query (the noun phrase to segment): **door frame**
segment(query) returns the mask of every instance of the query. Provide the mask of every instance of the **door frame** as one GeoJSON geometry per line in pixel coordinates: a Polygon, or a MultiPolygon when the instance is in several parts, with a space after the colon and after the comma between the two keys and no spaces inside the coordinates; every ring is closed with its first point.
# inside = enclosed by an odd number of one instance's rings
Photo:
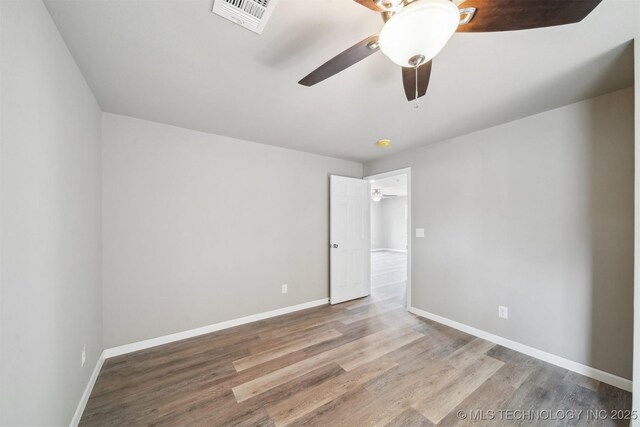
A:
{"type": "Polygon", "coordinates": [[[363,177],[364,180],[369,180],[373,179],[376,180],[402,174],[407,174],[407,254],[407,270],[406,293],[406,308],[408,311],[411,307],[411,290],[412,252],[412,224],[411,220],[412,206],[411,201],[412,203],[411,180],[411,167],[399,169],[386,172],[370,175],[363,177]]]}

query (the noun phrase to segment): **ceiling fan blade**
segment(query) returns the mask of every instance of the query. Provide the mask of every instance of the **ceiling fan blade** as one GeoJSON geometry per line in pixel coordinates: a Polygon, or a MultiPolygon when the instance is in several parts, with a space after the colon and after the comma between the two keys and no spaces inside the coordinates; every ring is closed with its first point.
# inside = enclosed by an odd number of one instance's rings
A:
{"type": "MultiPolygon", "coordinates": [[[[402,74],[404,89],[408,101],[416,100],[416,72],[414,68],[406,67],[402,67],[402,74]]],[[[430,61],[418,67],[418,98],[424,96],[426,93],[430,77],[432,65],[432,61],[430,61]]]]}
{"type": "Polygon", "coordinates": [[[602,0],[468,0],[462,2],[459,6],[462,12],[464,8],[476,8],[475,13],[469,23],[459,26],[456,32],[488,32],[522,30],[562,25],[579,22],[592,12],[602,0]]]}
{"type": "Polygon", "coordinates": [[[375,4],[374,0],[353,0],[363,6],[367,7],[371,10],[378,12],[379,12],[383,11],[375,4]]]}
{"type": "Polygon", "coordinates": [[[326,62],[297,83],[306,86],[312,86],[338,73],[360,61],[379,50],[378,43],[378,35],[373,35],[363,40],[326,62]]]}

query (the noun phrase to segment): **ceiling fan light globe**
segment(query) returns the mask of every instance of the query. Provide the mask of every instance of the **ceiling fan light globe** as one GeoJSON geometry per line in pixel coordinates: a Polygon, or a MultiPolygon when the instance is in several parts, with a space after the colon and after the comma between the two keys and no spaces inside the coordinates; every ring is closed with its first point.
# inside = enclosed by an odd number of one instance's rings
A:
{"type": "Polygon", "coordinates": [[[429,61],[438,54],[455,32],[460,22],[460,11],[451,0],[416,0],[403,8],[388,20],[383,27],[379,37],[380,50],[393,62],[403,67],[413,67],[409,60],[419,54],[425,57],[423,63],[429,61]]]}

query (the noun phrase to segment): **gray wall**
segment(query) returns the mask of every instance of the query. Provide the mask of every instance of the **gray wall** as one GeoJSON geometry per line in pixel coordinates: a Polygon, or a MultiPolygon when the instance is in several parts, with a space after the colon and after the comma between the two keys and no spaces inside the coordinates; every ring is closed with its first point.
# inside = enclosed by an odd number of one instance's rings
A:
{"type": "Polygon", "coordinates": [[[412,305],[418,308],[626,378],[632,374],[634,182],[634,88],[624,90],[366,164],[365,176],[410,166],[412,170],[412,227],[425,229],[425,238],[412,238],[412,305]],[[509,320],[498,319],[497,305],[509,306],[509,320]]]}
{"type": "Polygon", "coordinates": [[[1,214],[1,279],[0,425],[68,425],[102,350],[100,247],[100,203],[101,181],[100,142],[101,111],[41,1],[0,1],[1,99],[0,192],[1,214]],[[86,344],[87,358],[85,366],[81,368],[81,348],[86,344]]]}
{"type": "Polygon", "coordinates": [[[407,197],[398,197],[396,198],[383,199],[381,202],[383,222],[384,224],[385,248],[399,250],[407,250],[407,233],[406,226],[407,222],[405,209],[406,209],[407,197]]]}
{"type": "Polygon", "coordinates": [[[407,246],[407,234],[406,229],[405,206],[407,202],[407,197],[386,198],[378,202],[371,202],[371,249],[385,249],[406,250],[407,246]]]}
{"type": "Polygon", "coordinates": [[[362,177],[362,164],[253,143],[106,113],[103,120],[104,345],[110,347],[328,297],[328,175],[333,174],[362,177]],[[290,293],[282,295],[280,286],[286,282],[290,293]]]}
{"type": "MultiPolygon", "coordinates": [[[[640,397],[640,274],[635,274],[634,279],[634,305],[637,309],[634,312],[634,339],[633,382],[633,394],[640,397]]],[[[634,42],[634,56],[635,88],[634,99],[635,113],[634,117],[635,141],[635,163],[640,165],[640,83],[640,43],[640,25],[638,25],[634,42]]],[[[636,167],[635,174],[635,208],[634,247],[635,251],[634,266],[634,271],[640,271],[640,233],[637,224],[640,224],[640,170],[636,167]]],[[[633,409],[636,414],[640,411],[640,399],[637,398],[633,400],[633,409]]],[[[636,12],[637,18],[636,22],[640,22],[640,6],[636,12]]],[[[640,420],[631,421],[633,426],[640,426],[640,420]]]]}
{"type": "Polygon", "coordinates": [[[373,199],[370,203],[371,223],[371,249],[379,249],[384,248],[384,237],[383,230],[381,202],[374,202],[373,199]]]}

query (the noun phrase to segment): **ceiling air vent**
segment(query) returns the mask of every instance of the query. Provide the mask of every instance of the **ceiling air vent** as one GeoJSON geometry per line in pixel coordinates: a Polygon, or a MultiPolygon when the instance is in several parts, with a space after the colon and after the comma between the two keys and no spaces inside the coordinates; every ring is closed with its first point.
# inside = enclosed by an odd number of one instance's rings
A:
{"type": "Polygon", "coordinates": [[[221,16],[252,31],[261,34],[278,0],[214,0],[212,12],[221,16]]]}

